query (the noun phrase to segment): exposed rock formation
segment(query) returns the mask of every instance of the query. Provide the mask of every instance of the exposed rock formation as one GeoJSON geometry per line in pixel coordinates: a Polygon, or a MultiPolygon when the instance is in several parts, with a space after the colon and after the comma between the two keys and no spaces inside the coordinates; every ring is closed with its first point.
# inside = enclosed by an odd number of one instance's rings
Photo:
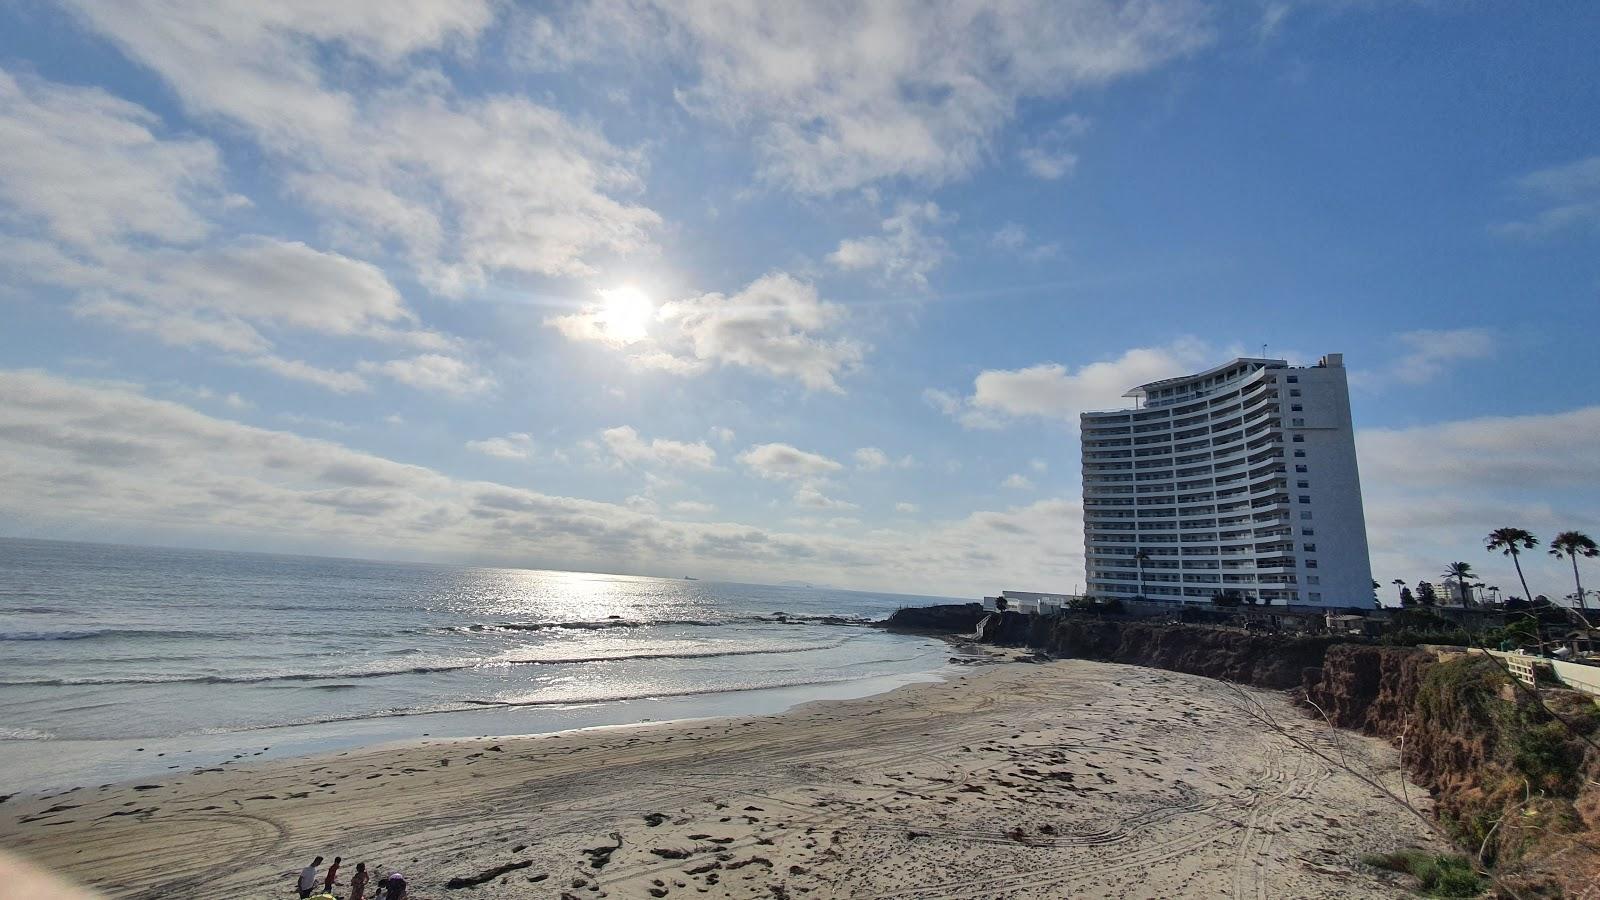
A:
{"type": "Polygon", "coordinates": [[[922,607],[905,607],[898,610],[880,625],[894,631],[929,632],[944,634],[973,634],[978,623],[988,614],[979,602],[963,604],[951,604],[922,607]]]}
{"type": "Polygon", "coordinates": [[[1029,645],[1059,656],[1101,660],[1161,668],[1269,688],[1289,688],[1301,685],[1305,668],[1321,666],[1326,649],[1340,639],[1333,637],[1273,637],[1209,628],[1092,618],[1016,616],[1017,623],[1008,622],[1001,640],[1029,645]]]}

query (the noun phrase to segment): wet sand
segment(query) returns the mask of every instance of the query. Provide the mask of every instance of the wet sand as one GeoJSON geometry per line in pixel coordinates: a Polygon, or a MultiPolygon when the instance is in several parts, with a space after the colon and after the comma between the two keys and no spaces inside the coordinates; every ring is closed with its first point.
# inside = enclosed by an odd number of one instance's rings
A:
{"type": "Polygon", "coordinates": [[[299,868],[315,856],[343,856],[345,882],[359,860],[378,872],[403,870],[416,897],[796,897],[953,898],[978,897],[1330,897],[1408,895],[1393,879],[1359,865],[1362,853],[1435,845],[1425,826],[1368,785],[1261,723],[1263,711],[1298,738],[1400,790],[1395,751],[1383,742],[1329,729],[1296,711],[1284,696],[1169,672],[1083,661],[981,665],[960,678],[858,700],[821,702],[772,717],[716,720],[483,741],[442,741],[196,773],[0,804],[0,845],[113,896],[286,897],[299,868]]]}

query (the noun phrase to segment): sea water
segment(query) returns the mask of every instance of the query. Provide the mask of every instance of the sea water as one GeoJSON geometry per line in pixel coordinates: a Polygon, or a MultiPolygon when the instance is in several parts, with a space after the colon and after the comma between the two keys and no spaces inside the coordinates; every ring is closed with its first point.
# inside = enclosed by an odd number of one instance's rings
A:
{"type": "Polygon", "coordinates": [[[940,641],[867,627],[900,606],[942,602],[936,598],[661,578],[0,539],[0,792],[33,791],[295,754],[413,739],[532,733],[700,716],[775,712],[808,699],[864,695],[935,676],[947,665],[950,650],[940,641]]]}

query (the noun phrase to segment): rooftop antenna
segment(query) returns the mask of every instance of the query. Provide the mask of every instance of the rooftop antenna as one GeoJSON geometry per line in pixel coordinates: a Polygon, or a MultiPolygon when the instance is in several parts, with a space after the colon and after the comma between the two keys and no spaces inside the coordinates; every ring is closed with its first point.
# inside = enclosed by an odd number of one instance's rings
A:
{"type": "Polygon", "coordinates": [[[1264,342],[1262,346],[1262,358],[1267,358],[1268,344],[1264,342]]]}

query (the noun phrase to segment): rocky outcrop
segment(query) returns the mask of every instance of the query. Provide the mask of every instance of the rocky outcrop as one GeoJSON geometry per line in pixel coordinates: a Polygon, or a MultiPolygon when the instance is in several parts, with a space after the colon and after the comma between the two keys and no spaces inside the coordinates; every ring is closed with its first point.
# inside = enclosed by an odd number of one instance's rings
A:
{"type": "Polygon", "coordinates": [[[988,613],[979,602],[963,604],[950,604],[921,607],[904,607],[894,612],[881,626],[890,630],[906,632],[927,632],[952,635],[974,633],[978,624],[988,613]]]}

